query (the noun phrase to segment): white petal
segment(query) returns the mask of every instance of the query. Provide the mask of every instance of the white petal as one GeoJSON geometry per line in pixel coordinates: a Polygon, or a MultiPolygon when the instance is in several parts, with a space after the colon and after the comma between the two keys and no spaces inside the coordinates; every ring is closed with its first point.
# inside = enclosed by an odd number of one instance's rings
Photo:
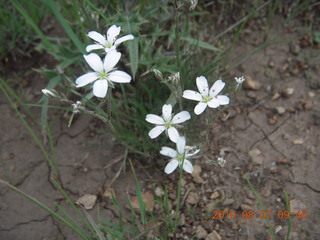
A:
{"type": "Polygon", "coordinates": [[[166,121],[170,121],[172,116],[171,117],[172,113],[172,105],[170,104],[166,104],[164,105],[163,106],[162,111],[164,120],[166,121]]]}
{"type": "Polygon", "coordinates": [[[87,35],[94,40],[103,45],[106,45],[107,43],[107,41],[105,37],[99,33],[95,31],[90,31],[87,35]]]}
{"type": "Polygon", "coordinates": [[[171,126],[168,130],[168,135],[171,141],[175,143],[177,143],[178,137],[180,136],[176,128],[172,127],[171,126]]]}
{"type": "Polygon", "coordinates": [[[102,72],[103,70],[103,65],[100,57],[95,53],[91,53],[87,55],[84,55],[84,57],[86,61],[92,69],[96,71],[97,72],[102,72]]]}
{"type": "Polygon", "coordinates": [[[106,48],[104,48],[105,52],[107,53],[113,50],[116,50],[116,48],[113,44],[113,46],[106,48]]]}
{"type": "Polygon", "coordinates": [[[104,69],[107,73],[108,72],[113,69],[115,65],[119,62],[121,55],[121,53],[120,53],[115,50],[112,50],[108,52],[105,57],[104,61],[103,65],[104,63],[104,69]]]}
{"type": "Polygon", "coordinates": [[[121,27],[117,27],[116,25],[113,25],[108,29],[107,34],[107,38],[108,42],[113,44],[114,42],[117,38],[121,30],[121,27]]]}
{"type": "Polygon", "coordinates": [[[162,147],[161,152],[160,150],[160,154],[161,154],[168,157],[175,158],[177,157],[177,153],[176,150],[173,149],[168,147],[162,147]]]}
{"type": "Polygon", "coordinates": [[[98,80],[94,82],[93,87],[93,94],[97,97],[104,98],[106,96],[108,88],[108,81],[106,80],[98,80]]]}
{"type": "Polygon", "coordinates": [[[128,74],[122,71],[116,70],[118,71],[114,71],[109,74],[108,79],[111,81],[119,83],[129,83],[131,80],[131,76],[128,74]]]}
{"type": "Polygon", "coordinates": [[[165,127],[163,126],[158,126],[154,127],[154,128],[150,130],[149,134],[148,134],[151,139],[153,139],[159,136],[165,129],[165,127]]]}
{"type": "Polygon", "coordinates": [[[184,136],[179,136],[177,140],[177,150],[179,154],[184,154],[185,150],[186,142],[186,140],[184,136]]]}
{"type": "Polygon", "coordinates": [[[224,95],[220,95],[216,96],[216,98],[218,101],[220,105],[226,105],[230,103],[230,100],[228,96],[224,95]]]}
{"type": "Polygon", "coordinates": [[[151,122],[149,123],[160,125],[158,124],[162,125],[160,124],[165,124],[165,123],[162,117],[158,116],[154,114],[148,114],[146,117],[146,121],[151,122]]]}
{"type": "Polygon", "coordinates": [[[208,102],[208,106],[211,108],[215,108],[219,107],[220,104],[217,98],[218,97],[215,97],[208,102]]]}
{"type": "Polygon", "coordinates": [[[193,172],[193,168],[192,164],[189,160],[185,159],[183,165],[183,169],[187,172],[191,174],[193,172]]]}
{"type": "Polygon", "coordinates": [[[93,50],[102,49],[104,48],[103,45],[99,44],[90,44],[92,45],[88,45],[86,48],[86,51],[89,52],[93,50]]]}
{"type": "Polygon", "coordinates": [[[183,98],[184,98],[197,101],[201,101],[202,99],[202,97],[200,93],[190,90],[185,90],[183,93],[183,98]]]}
{"type": "Polygon", "coordinates": [[[79,77],[75,80],[76,85],[77,83],[76,87],[82,87],[96,80],[97,79],[98,79],[97,73],[93,72],[88,72],[90,73],[87,73],[79,77]]]}
{"type": "Polygon", "coordinates": [[[172,160],[166,165],[165,170],[164,170],[166,174],[170,174],[176,169],[179,164],[178,160],[174,159],[172,160]]]}
{"type": "Polygon", "coordinates": [[[181,112],[177,114],[173,117],[172,122],[173,124],[177,124],[182,123],[190,119],[191,117],[189,113],[190,112],[184,111],[181,112]]]}
{"type": "Polygon", "coordinates": [[[134,39],[134,36],[130,34],[131,35],[126,35],[120,38],[115,41],[114,45],[118,46],[119,44],[125,41],[132,40],[134,39]]]}
{"type": "Polygon", "coordinates": [[[213,97],[220,93],[220,91],[224,88],[225,84],[222,80],[217,80],[213,85],[210,90],[209,93],[211,97],[213,97]]]}
{"type": "Polygon", "coordinates": [[[194,109],[195,114],[200,115],[206,108],[207,107],[207,103],[203,102],[199,102],[194,109]]]}
{"type": "Polygon", "coordinates": [[[199,91],[201,95],[206,96],[208,96],[209,89],[207,79],[203,76],[201,76],[196,78],[196,83],[199,91]]]}

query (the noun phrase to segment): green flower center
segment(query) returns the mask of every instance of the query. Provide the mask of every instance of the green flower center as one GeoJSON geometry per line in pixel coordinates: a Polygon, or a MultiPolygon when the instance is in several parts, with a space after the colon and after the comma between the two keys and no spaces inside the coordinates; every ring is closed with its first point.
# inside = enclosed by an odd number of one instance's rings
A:
{"type": "Polygon", "coordinates": [[[203,102],[208,103],[211,99],[211,97],[210,96],[206,96],[204,97],[203,98],[203,102]]]}
{"type": "Polygon", "coordinates": [[[105,46],[106,48],[110,48],[112,45],[113,44],[108,42],[105,46]]]}
{"type": "Polygon", "coordinates": [[[180,155],[178,155],[177,158],[178,161],[182,163],[182,162],[184,159],[184,154],[180,155]]]}
{"type": "Polygon", "coordinates": [[[166,122],[165,125],[166,128],[172,127],[170,126],[172,125],[171,122],[166,122]]]}
{"type": "Polygon", "coordinates": [[[109,75],[105,72],[100,72],[98,75],[99,79],[106,79],[108,76],[109,75]]]}

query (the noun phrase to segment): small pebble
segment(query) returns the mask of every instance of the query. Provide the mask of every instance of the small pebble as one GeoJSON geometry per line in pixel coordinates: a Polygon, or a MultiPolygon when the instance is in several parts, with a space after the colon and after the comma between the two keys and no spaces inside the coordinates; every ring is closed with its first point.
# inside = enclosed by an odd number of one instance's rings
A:
{"type": "Polygon", "coordinates": [[[295,56],[299,55],[300,51],[301,53],[301,48],[299,44],[295,43],[291,43],[293,44],[290,44],[290,49],[292,54],[297,55],[295,56]]]}
{"type": "Polygon", "coordinates": [[[219,233],[215,230],[214,230],[204,239],[207,240],[222,240],[222,238],[219,233]]]}
{"type": "Polygon", "coordinates": [[[276,234],[282,230],[284,228],[280,225],[279,225],[275,227],[275,232],[276,234]]]}
{"type": "Polygon", "coordinates": [[[275,65],[273,61],[270,61],[268,65],[270,68],[273,68],[275,65]]]}
{"type": "Polygon", "coordinates": [[[252,79],[253,78],[249,75],[246,75],[245,78],[246,79],[243,84],[243,88],[249,90],[259,90],[260,88],[260,83],[252,79]]]}
{"type": "Polygon", "coordinates": [[[219,196],[219,192],[216,191],[214,192],[210,195],[210,199],[217,199],[219,196]]]}
{"type": "Polygon", "coordinates": [[[241,204],[240,206],[242,210],[248,211],[253,210],[253,206],[248,204],[241,204]]]}
{"type": "Polygon", "coordinates": [[[294,92],[295,91],[294,88],[287,88],[283,90],[282,89],[281,95],[286,98],[290,97],[294,92]]]}
{"type": "Polygon", "coordinates": [[[277,116],[275,115],[270,118],[268,120],[269,125],[273,125],[277,123],[277,116]]]}
{"type": "Polygon", "coordinates": [[[314,98],[315,97],[315,93],[311,92],[308,92],[308,97],[310,98],[314,98]]]}
{"type": "Polygon", "coordinates": [[[196,229],[197,235],[196,234],[197,238],[198,239],[202,239],[207,237],[208,236],[208,232],[200,225],[199,226],[198,225],[196,229]]]}
{"type": "Polygon", "coordinates": [[[287,110],[283,107],[279,106],[280,107],[276,107],[276,111],[279,115],[283,115],[286,111],[287,110]]]}
{"type": "Polygon", "coordinates": [[[199,195],[195,192],[189,192],[189,194],[186,200],[186,202],[193,205],[198,203],[199,201],[199,195]]]}
{"type": "Polygon", "coordinates": [[[283,157],[282,157],[276,160],[277,165],[278,164],[287,164],[288,163],[288,159],[283,157]]]}
{"type": "Polygon", "coordinates": [[[223,206],[227,206],[233,204],[234,203],[234,199],[230,198],[229,199],[225,199],[222,204],[223,206]]]}
{"type": "Polygon", "coordinates": [[[300,145],[304,143],[304,142],[303,138],[301,138],[293,140],[293,144],[298,145],[300,145]]]}
{"type": "Polygon", "coordinates": [[[284,64],[280,67],[278,71],[281,73],[283,73],[288,69],[289,65],[290,64],[286,63],[284,64]]]}
{"type": "Polygon", "coordinates": [[[280,96],[281,95],[277,92],[275,93],[274,94],[271,98],[271,100],[277,100],[280,96]]]}

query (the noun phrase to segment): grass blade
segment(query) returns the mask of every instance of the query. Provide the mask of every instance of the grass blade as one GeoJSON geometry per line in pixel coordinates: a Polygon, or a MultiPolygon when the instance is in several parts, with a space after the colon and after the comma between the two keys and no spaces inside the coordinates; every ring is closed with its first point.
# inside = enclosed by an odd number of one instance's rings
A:
{"type": "MultiPolygon", "coordinates": [[[[291,215],[288,219],[288,231],[286,236],[286,240],[289,240],[290,239],[290,235],[292,224],[292,220],[291,215]]],[[[283,190],[283,192],[286,204],[286,208],[289,213],[291,213],[290,205],[288,196],[285,190],[283,190]]]]}
{"type": "MultiPolygon", "coordinates": [[[[47,122],[48,104],[48,97],[44,95],[42,99],[42,106],[41,119],[42,133],[45,134],[47,126],[47,122]]],[[[61,80],[61,76],[59,75],[56,76],[50,79],[49,83],[47,87],[47,89],[51,89],[56,87],[61,80]]]]}
{"type": "Polygon", "coordinates": [[[143,224],[145,228],[145,226],[147,222],[146,217],[146,211],[145,206],[146,208],[144,201],[143,203],[143,199],[141,189],[139,185],[138,180],[136,174],[134,170],[134,168],[130,159],[129,160],[130,164],[132,169],[135,180],[135,183],[136,189],[139,205],[139,209],[141,217],[142,224],[143,224]]]}
{"type": "Polygon", "coordinates": [[[213,51],[222,51],[219,48],[215,47],[212,45],[203,41],[199,40],[189,37],[185,37],[181,36],[181,40],[183,40],[187,42],[191,45],[193,45],[206,49],[213,51]]]}
{"type": "Polygon", "coordinates": [[[73,202],[66,192],[64,191],[60,185],[55,179],[51,178],[51,180],[53,183],[58,189],[61,193],[66,199],[69,204],[70,204],[72,208],[78,215],[82,221],[88,228],[93,234],[95,233],[93,229],[92,229],[90,225],[78,209],[73,202]]]}
{"type": "Polygon", "coordinates": [[[20,13],[25,19],[28,24],[33,28],[43,42],[43,43],[48,49],[52,51],[54,48],[52,43],[50,43],[46,36],[44,34],[33,20],[26,10],[21,6],[19,2],[15,0],[11,0],[11,2],[14,6],[20,13]]]}
{"type": "Polygon", "coordinates": [[[98,236],[100,240],[106,240],[106,239],[103,235],[103,234],[100,229],[99,226],[98,226],[87,212],[84,207],[79,204],[79,205],[83,210],[87,218],[91,224],[93,228],[98,236]]]}
{"type": "MultiPolygon", "coordinates": [[[[246,179],[249,186],[255,197],[258,202],[258,204],[261,210],[264,211],[265,211],[264,205],[263,204],[259,196],[252,185],[249,179],[249,177],[246,178],[246,179]]],[[[265,218],[266,222],[267,225],[270,232],[271,236],[273,240],[276,240],[276,237],[272,228],[270,222],[268,218],[265,218]]]]}
{"type": "Polygon", "coordinates": [[[42,1],[49,6],[59,22],[66,32],[67,34],[82,54],[86,54],[85,48],[84,47],[77,36],[74,32],[70,26],[64,18],[56,6],[53,0],[48,0],[44,1],[44,0],[42,1]]]}
{"type": "Polygon", "coordinates": [[[43,209],[54,217],[60,221],[68,227],[77,234],[80,238],[85,240],[89,240],[90,239],[86,236],[84,236],[82,232],[74,226],[71,224],[65,219],[59,215],[51,209],[36,199],[29,195],[7,182],[0,179],[0,184],[2,184],[8,187],[12,190],[16,192],[24,197],[37,205],[43,209]]]}
{"type": "Polygon", "coordinates": [[[27,129],[30,134],[33,138],[39,147],[41,151],[46,159],[51,169],[54,173],[55,178],[56,177],[59,177],[58,167],[52,160],[41,141],[40,140],[37,136],[33,129],[30,126],[26,120],[23,115],[18,109],[13,102],[11,98],[6,90],[3,85],[3,82],[5,82],[1,77],[0,80],[0,89],[4,94],[10,104],[15,112],[16,112],[23,124],[27,129]]]}

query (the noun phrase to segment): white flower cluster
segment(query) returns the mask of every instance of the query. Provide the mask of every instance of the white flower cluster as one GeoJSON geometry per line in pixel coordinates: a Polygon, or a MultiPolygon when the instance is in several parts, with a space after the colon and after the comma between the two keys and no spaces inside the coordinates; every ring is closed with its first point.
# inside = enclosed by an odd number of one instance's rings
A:
{"type": "Polygon", "coordinates": [[[93,82],[93,93],[96,97],[103,98],[107,95],[108,87],[114,87],[113,82],[118,83],[129,83],[131,80],[131,76],[126,73],[115,68],[120,59],[121,55],[116,49],[119,44],[125,41],[134,39],[133,35],[128,35],[118,38],[121,28],[114,25],[108,29],[106,37],[95,31],[90,31],[88,34],[89,37],[96,41],[96,43],[87,46],[85,51],[89,52],[93,50],[104,49],[106,54],[103,60],[95,53],[91,53],[87,55],[83,55],[86,61],[93,71],[87,73],[81,76],[76,79],[76,87],[82,87],[87,85],[93,82]]]}
{"type": "MultiPolygon", "coordinates": [[[[154,114],[148,114],[146,117],[146,121],[156,125],[149,133],[149,137],[153,139],[159,136],[164,131],[172,142],[176,143],[176,150],[168,147],[162,147],[160,154],[171,158],[170,162],[166,166],[164,171],[168,174],[172,173],[178,166],[182,167],[186,172],[191,173],[193,172],[193,168],[192,163],[188,159],[199,152],[200,150],[194,147],[186,146],[186,138],[180,135],[177,129],[180,123],[182,123],[190,119],[191,115],[187,111],[183,111],[174,115],[172,112],[172,105],[168,104],[165,104],[162,109],[162,117],[154,114]]],[[[226,84],[221,80],[217,80],[209,90],[208,81],[204,76],[196,77],[196,82],[199,92],[191,90],[185,90],[183,93],[183,98],[194,100],[199,102],[194,109],[195,114],[199,115],[204,112],[207,106],[210,108],[216,108],[220,106],[229,104],[230,100],[228,96],[219,94],[226,84]]]]}

